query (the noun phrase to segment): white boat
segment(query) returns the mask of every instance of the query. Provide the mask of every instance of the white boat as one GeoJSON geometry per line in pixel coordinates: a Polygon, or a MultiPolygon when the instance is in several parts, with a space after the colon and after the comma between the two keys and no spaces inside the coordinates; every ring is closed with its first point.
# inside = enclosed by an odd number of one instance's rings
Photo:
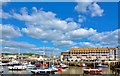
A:
{"type": "Polygon", "coordinates": [[[98,67],[103,68],[108,68],[108,66],[106,65],[99,64],[98,67]]]}
{"type": "Polygon", "coordinates": [[[56,65],[55,68],[60,68],[60,66],[63,70],[64,69],[68,68],[68,65],[62,64],[58,65],[56,65]]]}
{"type": "Polygon", "coordinates": [[[0,62],[0,66],[6,66],[8,64],[0,62]]]}
{"type": "Polygon", "coordinates": [[[76,66],[82,67],[86,67],[86,64],[84,63],[80,64],[79,64],[76,66]]]}
{"type": "Polygon", "coordinates": [[[17,66],[21,64],[19,61],[13,60],[11,61],[13,62],[9,62],[8,65],[9,66],[17,66]]]}
{"type": "Polygon", "coordinates": [[[18,66],[9,66],[8,69],[11,70],[25,70],[26,68],[26,66],[20,65],[18,66]]]}
{"type": "Polygon", "coordinates": [[[34,74],[53,74],[58,71],[54,70],[56,69],[49,68],[47,69],[40,69],[32,70],[30,71],[34,74]]]}
{"type": "Polygon", "coordinates": [[[92,74],[97,75],[102,74],[102,69],[84,69],[83,72],[84,70],[84,74],[92,74]]]}
{"type": "Polygon", "coordinates": [[[31,69],[35,68],[35,65],[29,64],[25,66],[28,68],[26,69],[31,69]]]}

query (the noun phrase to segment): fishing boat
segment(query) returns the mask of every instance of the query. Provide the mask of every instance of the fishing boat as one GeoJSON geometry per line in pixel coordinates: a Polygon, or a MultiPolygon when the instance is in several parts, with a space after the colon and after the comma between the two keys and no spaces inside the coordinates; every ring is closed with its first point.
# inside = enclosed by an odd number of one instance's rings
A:
{"type": "Polygon", "coordinates": [[[18,65],[16,66],[9,66],[8,69],[11,70],[26,70],[26,66],[22,65],[18,65]]]}

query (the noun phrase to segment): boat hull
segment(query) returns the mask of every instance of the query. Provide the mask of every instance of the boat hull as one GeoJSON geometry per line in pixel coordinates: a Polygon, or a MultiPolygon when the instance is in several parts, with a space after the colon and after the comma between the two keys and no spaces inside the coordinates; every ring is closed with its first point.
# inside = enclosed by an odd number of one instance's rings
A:
{"type": "Polygon", "coordinates": [[[50,71],[44,72],[46,71],[40,71],[36,72],[34,71],[30,71],[34,74],[53,74],[57,71],[50,71]]]}
{"type": "Polygon", "coordinates": [[[9,70],[26,70],[26,68],[24,67],[19,66],[15,66],[13,67],[8,67],[9,70]]]}
{"type": "Polygon", "coordinates": [[[102,70],[96,69],[85,69],[84,72],[84,74],[88,74],[95,75],[101,75],[102,74],[102,70]]]}
{"type": "Polygon", "coordinates": [[[30,71],[34,74],[55,74],[53,73],[57,72],[57,70],[47,69],[48,70],[44,69],[39,69],[41,70],[32,70],[30,71]]]}

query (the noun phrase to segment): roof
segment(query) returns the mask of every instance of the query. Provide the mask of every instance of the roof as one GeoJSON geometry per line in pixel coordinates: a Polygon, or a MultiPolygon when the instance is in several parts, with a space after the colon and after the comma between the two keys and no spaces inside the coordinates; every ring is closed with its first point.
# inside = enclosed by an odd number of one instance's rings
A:
{"type": "Polygon", "coordinates": [[[69,52],[61,52],[61,55],[69,55],[69,52]]]}
{"type": "Polygon", "coordinates": [[[116,48],[70,48],[70,52],[109,52],[111,50],[116,50],[116,48]]]}

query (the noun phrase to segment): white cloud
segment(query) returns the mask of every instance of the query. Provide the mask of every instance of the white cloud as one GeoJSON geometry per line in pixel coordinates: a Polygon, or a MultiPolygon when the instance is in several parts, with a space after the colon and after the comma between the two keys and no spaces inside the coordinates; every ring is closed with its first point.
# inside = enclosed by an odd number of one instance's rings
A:
{"type": "Polygon", "coordinates": [[[30,48],[33,50],[38,51],[51,52],[60,51],[60,49],[59,48],[49,47],[37,47],[35,48],[30,48]]]}
{"type": "Polygon", "coordinates": [[[0,2],[10,2],[12,0],[0,0],[0,2]]]}
{"type": "MultiPolygon", "coordinates": [[[[65,37],[65,33],[69,31],[71,31],[80,27],[80,24],[77,24],[77,23],[73,21],[68,21],[57,18],[55,13],[51,12],[50,11],[46,12],[42,10],[39,10],[35,7],[32,8],[33,12],[32,10],[32,14],[28,14],[27,9],[26,7],[22,7],[20,13],[21,11],[21,14],[17,13],[14,12],[13,15],[13,17],[19,20],[25,21],[27,26],[27,28],[22,28],[22,32],[23,32],[30,36],[31,37],[39,39],[55,40],[61,40],[66,39],[65,37]]],[[[70,20],[70,18],[68,19],[70,20]]]]}
{"type": "Polygon", "coordinates": [[[3,51],[7,51],[18,50],[17,48],[9,47],[3,47],[2,49],[3,51]]]}
{"type": "Polygon", "coordinates": [[[118,44],[118,33],[120,33],[120,29],[117,29],[117,30],[106,32],[97,33],[90,37],[89,39],[96,42],[100,42],[102,44],[114,44],[112,45],[117,44],[118,44]]]}
{"type": "Polygon", "coordinates": [[[89,13],[92,17],[97,16],[102,16],[104,11],[100,6],[101,5],[96,4],[98,3],[93,0],[80,0],[83,2],[78,2],[78,3],[75,8],[76,11],[80,13],[89,13]]]}
{"type": "Polygon", "coordinates": [[[80,42],[79,45],[80,43],[80,47],[104,47],[102,45],[97,43],[98,44],[96,44],[89,42],[80,42]]]}
{"type": "Polygon", "coordinates": [[[104,11],[105,10],[101,9],[101,8],[95,1],[89,8],[89,9],[91,13],[92,18],[93,17],[96,16],[102,16],[104,11]]]}
{"type": "Polygon", "coordinates": [[[80,15],[78,15],[78,22],[82,23],[82,22],[86,20],[86,18],[84,16],[80,15]]]}
{"type": "Polygon", "coordinates": [[[48,42],[48,41],[43,40],[45,41],[41,41],[45,44],[49,43],[48,42]]]}
{"type": "Polygon", "coordinates": [[[76,43],[75,42],[68,40],[70,41],[66,41],[64,40],[62,41],[52,41],[53,44],[57,46],[63,47],[76,45],[76,43]]]}
{"type": "Polygon", "coordinates": [[[8,4],[6,3],[12,1],[10,0],[0,0],[0,8],[2,8],[2,6],[8,4]]]}
{"type": "Polygon", "coordinates": [[[45,53],[50,52],[58,52],[61,50],[59,48],[49,47],[37,47],[36,45],[28,43],[29,42],[19,42],[15,41],[7,40],[0,39],[0,46],[1,44],[0,50],[5,53],[7,52],[12,53],[34,53],[39,54],[38,51],[45,51],[45,53]]]}
{"type": "Polygon", "coordinates": [[[19,42],[7,40],[1,40],[1,42],[0,42],[2,46],[7,47],[22,48],[32,48],[36,47],[36,45],[25,42],[19,42]]]}
{"type": "Polygon", "coordinates": [[[73,39],[79,39],[86,38],[96,33],[96,30],[92,29],[93,28],[87,29],[79,28],[81,29],[79,29],[72,31],[68,32],[67,34],[68,38],[73,39]]]}
{"type": "Polygon", "coordinates": [[[64,20],[67,21],[71,21],[69,22],[73,21],[73,18],[68,18],[64,20]]]}
{"type": "Polygon", "coordinates": [[[21,13],[23,14],[19,14],[15,13],[13,14],[14,18],[24,21],[26,21],[28,27],[37,27],[41,28],[45,30],[54,29],[64,31],[72,30],[78,27],[76,23],[74,22],[69,22],[69,23],[64,20],[62,20],[56,17],[56,14],[52,12],[46,12],[41,10],[37,10],[37,8],[33,7],[34,10],[32,14],[29,15],[26,13],[27,11],[25,7],[20,9],[23,11],[21,13]],[[69,27],[70,24],[75,24],[70,26],[69,27]]]}
{"type": "Polygon", "coordinates": [[[65,38],[64,34],[60,31],[56,30],[44,30],[40,28],[34,28],[36,27],[32,28],[23,28],[22,31],[31,37],[38,39],[42,39],[51,40],[60,40],[65,38]]]}
{"type": "Polygon", "coordinates": [[[0,18],[2,18],[7,19],[12,17],[10,14],[5,12],[1,9],[0,10],[0,18]]]}
{"type": "Polygon", "coordinates": [[[22,36],[22,35],[19,28],[17,27],[15,27],[9,24],[6,25],[0,24],[0,38],[14,38],[22,36]]]}

